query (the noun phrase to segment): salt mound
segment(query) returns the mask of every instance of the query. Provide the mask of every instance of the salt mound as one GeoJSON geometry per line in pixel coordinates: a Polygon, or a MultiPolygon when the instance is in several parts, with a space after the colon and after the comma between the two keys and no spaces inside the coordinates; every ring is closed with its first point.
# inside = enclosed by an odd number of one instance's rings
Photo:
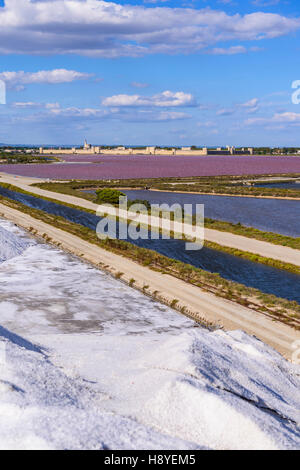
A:
{"type": "Polygon", "coordinates": [[[0,228],[0,263],[20,255],[28,246],[28,242],[22,239],[13,233],[8,231],[1,227],[0,228]]]}

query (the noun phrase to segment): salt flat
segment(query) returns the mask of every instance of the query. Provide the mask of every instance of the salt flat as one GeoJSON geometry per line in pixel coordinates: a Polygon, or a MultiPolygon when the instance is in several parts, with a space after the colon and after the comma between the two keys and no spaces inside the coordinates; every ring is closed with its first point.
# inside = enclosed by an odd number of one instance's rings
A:
{"type": "Polygon", "coordinates": [[[45,244],[39,243],[8,222],[0,221],[1,232],[10,247],[0,267],[0,344],[5,352],[0,363],[0,440],[2,448],[108,448],[115,449],[152,448],[189,449],[205,448],[224,449],[257,449],[300,448],[299,381],[300,367],[289,363],[270,347],[240,331],[228,332],[218,331],[212,332],[196,326],[193,322],[77,259],[45,244]]]}

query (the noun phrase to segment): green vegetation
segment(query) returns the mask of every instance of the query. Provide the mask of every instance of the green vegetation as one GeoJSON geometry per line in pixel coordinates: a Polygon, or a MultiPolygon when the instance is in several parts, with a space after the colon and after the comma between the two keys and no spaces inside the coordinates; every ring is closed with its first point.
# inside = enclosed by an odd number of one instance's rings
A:
{"type": "Polygon", "coordinates": [[[105,189],[97,190],[96,193],[96,202],[100,204],[104,203],[108,203],[113,205],[117,205],[119,204],[119,200],[121,197],[125,197],[125,194],[117,190],[110,189],[108,188],[103,188],[105,189]]]}
{"type": "Polygon", "coordinates": [[[45,157],[34,154],[30,154],[19,152],[7,153],[9,152],[0,151],[0,165],[3,164],[27,164],[31,163],[42,164],[53,163],[53,161],[58,161],[58,159],[54,157],[45,157]]]}
{"type": "Polygon", "coordinates": [[[254,147],[253,151],[255,155],[296,155],[300,149],[296,147],[279,147],[275,148],[271,147],[254,147]]]}
{"type": "MultiPolygon", "coordinates": [[[[247,287],[241,284],[224,279],[218,274],[208,272],[179,261],[166,257],[154,251],[136,246],[126,241],[109,239],[103,240],[99,240],[95,231],[77,224],[68,221],[62,217],[52,215],[39,210],[30,208],[18,202],[13,201],[0,195],[1,203],[30,215],[35,218],[77,236],[82,239],[99,246],[107,250],[131,259],[140,264],[162,273],[171,275],[223,298],[228,299],[294,327],[300,330],[300,306],[297,302],[293,302],[271,295],[263,293],[256,289],[247,287]]],[[[44,234],[47,241],[52,241],[46,234],[44,234]]],[[[148,286],[143,286],[146,291],[148,286]]]]}
{"type": "Polygon", "coordinates": [[[288,263],[283,262],[269,258],[258,255],[250,252],[244,251],[234,248],[223,246],[213,242],[205,241],[204,246],[212,249],[225,252],[233,256],[236,256],[254,262],[271,266],[277,269],[285,270],[296,274],[300,274],[300,269],[298,266],[288,263]]]}
{"type": "MultiPolygon", "coordinates": [[[[108,188],[104,188],[96,191],[96,198],[95,202],[101,204],[110,204],[115,206],[119,206],[119,201],[121,197],[126,197],[126,195],[120,191],[113,189],[108,188]]],[[[127,204],[127,208],[129,208],[134,204],[143,204],[149,211],[151,208],[151,204],[146,200],[142,200],[138,199],[132,200],[128,199],[127,204]]]]}
{"type": "Polygon", "coordinates": [[[276,245],[280,245],[289,247],[295,249],[300,249],[300,237],[292,237],[279,234],[272,232],[267,232],[256,229],[252,227],[248,227],[243,225],[239,223],[235,224],[228,222],[205,218],[205,227],[211,229],[220,231],[229,232],[234,234],[256,239],[262,241],[268,242],[276,245]]]}

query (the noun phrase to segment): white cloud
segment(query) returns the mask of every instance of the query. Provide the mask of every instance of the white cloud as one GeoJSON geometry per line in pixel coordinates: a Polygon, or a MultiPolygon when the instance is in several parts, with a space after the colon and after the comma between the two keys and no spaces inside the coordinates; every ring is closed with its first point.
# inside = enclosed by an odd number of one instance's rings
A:
{"type": "Polygon", "coordinates": [[[209,54],[216,55],[230,55],[243,54],[247,52],[247,49],[243,46],[233,46],[226,49],[227,48],[214,48],[208,51],[209,54]]]}
{"type": "Polygon", "coordinates": [[[52,108],[48,108],[51,114],[55,116],[75,117],[90,118],[99,117],[103,117],[107,115],[107,111],[103,110],[99,108],[82,108],[74,107],[62,108],[59,106],[52,108]]]}
{"type": "Polygon", "coordinates": [[[276,113],[273,118],[273,121],[285,123],[283,122],[290,123],[300,123],[300,115],[299,113],[291,112],[285,112],[283,113],[276,113]]]}
{"type": "Polygon", "coordinates": [[[253,113],[259,110],[259,102],[258,98],[254,98],[244,103],[235,104],[233,107],[229,108],[222,108],[220,109],[216,112],[217,116],[229,116],[234,114],[237,112],[241,112],[242,110],[247,113],[253,113]]]}
{"type": "Polygon", "coordinates": [[[0,80],[2,80],[6,83],[8,87],[13,88],[19,90],[24,88],[24,85],[33,84],[50,84],[69,83],[73,81],[78,80],[87,79],[91,77],[92,75],[72,70],[60,69],[55,69],[53,70],[43,70],[36,72],[32,73],[21,71],[5,71],[0,73],[0,80]]]}
{"type": "Polygon", "coordinates": [[[157,112],[138,110],[133,113],[120,111],[119,109],[109,110],[98,108],[79,108],[75,107],[63,108],[58,107],[50,110],[51,116],[56,116],[91,119],[101,118],[110,118],[120,120],[143,122],[152,121],[169,121],[187,119],[191,116],[183,112],[163,111],[157,112]]]}
{"type": "MultiPolygon", "coordinates": [[[[214,45],[228,41],[250,41],[277,37],[291,33],[300,28],[300,19],[277,14],[258,12],[245,15],[236,14],[230,15],[220,10],[187,8],[174,8],[154,5],[147,7],[143,6],[123,5],[116,3],[97,0],[54,0],[50,1],[36,0],[6,0],[4,7],[0,8],[0,53],[5,54],[13,53],[20,54],[62,54],[71,53],[101,57],[140,56],[150,53],[189,53],[197,51],[205,51],[214,45]]],[[[225,50],[222,45],[215,53],[231,54],[244,52],[243,46],[233,46],[225,50]]]]}
{"type": "Polygon", "coordinates": [[[227,116],[231,115],[235,113],[236,109],[232,108],[223,108],[219,110],[218,110],[216,114],[218,115],[216,116],[227,116]]]}
{"type": "Polygon", "coordinates": [[[33,109],[38,108],[40,112],[29,115],[19,115],[14,118],[21,122],[46,122],[50,123],[57,122],[64,124],[66,122],[79,122],[100,121],[106,119],[110,119],[119,121],[136,122],[163,122],[188,119],[192,117],[188,113],[162,110],[159,111],[150,109],[140,108],[134,110],[123,108],[97,108],[61,107],[59,103],[48,103],[21,102],[14,103],[13,107],[18,108],[18,110],[33,109]]]}
{"type": "Polygon", "coordinates": [[[244,109],[247,113],[254,113],[258,111],[260,107],[258,98],[254,98],[244,103],[242,103],[238,106],[244,109]]]}
{"type": "Polygon", "coordinates": [[[37,108],[41,107],[41,105],[40,103],[30,102],[14,102],[11,107],[24,109],[29,108],[37,108]]]}
{"type": "Polygon", "coordinates": [[[164,92],[149,97],[145,96],[137,95],[139,94],[134,95],[120,94],[105,98],[102,102],[103,106],[116,107],[168,107],[191,106],[196,106],[196,101],[192,94],[179,91],[179,92],[164,91],[164,92]]]}
{"type": "Polygon", "coordinates": [[[264,124],[262,125],[277,124],[296,125],[296,126],[300,125],[300,115],[299,113],[291,112],[285,112],[281,113],[275,113],[272,117],[268,118],[255,118],[249,119],[244,123],[247,125],[253,125],[264,124]]]}
{"type": "Polygon", "coordinates": [[[46,103],[45,108],[51,110],[57,109],[60,108],[60,104],[56,102],[57,103],[46,103]]]}
{"type": "Polygon", "coordinates": [[[258,103],[258,98],[254,98],[244,103],[240,104],[241,107],[246,108],[253,108],[257,107],[258,103]]]}
{"type": "Polygon", "coordinates": [[[20,109],[42,108],[49,109],[51,110],[59,108],[59,103],[47,103],[29,102],[14,102],[11,107],[20,109]]]}
{"type": "Polygon", "coordinates": [[[164,111],[157,114],[159,115],[155,116],[154,114],[152,120],[161,121],[169,121],[185,119],[189,119],[191,116],[185,113],[179,112],[170,112],[164,111]]]}

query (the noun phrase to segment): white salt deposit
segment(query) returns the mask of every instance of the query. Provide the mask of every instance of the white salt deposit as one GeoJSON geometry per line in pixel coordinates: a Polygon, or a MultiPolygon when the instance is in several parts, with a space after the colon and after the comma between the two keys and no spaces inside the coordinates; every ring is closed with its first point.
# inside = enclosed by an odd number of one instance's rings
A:
{"type": "Polygon", "coordinates": [[[228,332],[219,331],[213,332],[195,326],[193,322],[112,278],[57,249],[32,241],[13,225],[0,221],[0,228],[6,228],[5,240],[10,240],[10,251],[6,250],[6,260],[0,266],[0,447],[15,449],[200,449],[300,449],[299,417],[300,401],[300,367],[289,363],[270,347],[240,331],[228,332]]]}
{"type": "Polygon", "coordinates": [[[28,245],[28,241],[22,239],[13,233],[0,226],[0,263],[12,258],[18,256],[26,249],[28,245]]]}

